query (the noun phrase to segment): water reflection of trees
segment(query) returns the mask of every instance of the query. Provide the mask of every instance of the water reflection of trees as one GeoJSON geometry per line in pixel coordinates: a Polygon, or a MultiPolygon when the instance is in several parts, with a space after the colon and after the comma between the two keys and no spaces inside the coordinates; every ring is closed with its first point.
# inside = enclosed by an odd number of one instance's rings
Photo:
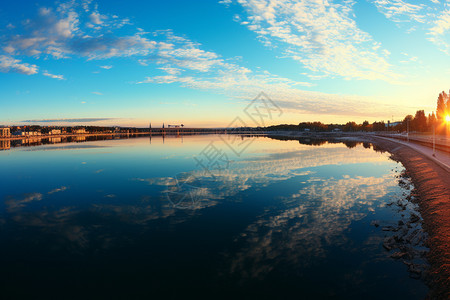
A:
{"type": "Polygon", "coordinates": [[[337,144],[342,143],[351,149],[361,144],[363,144],[365,148],[370,148],[371,143],[345,139],[339,139],[323,137],[314,137],[310,136],[306,137],[294,137],[282,136],[270,135],[269,138],[277,140],[286,141],[297,140],[300,144],[316,146],[321,146],[327,144],[337,144]]]}

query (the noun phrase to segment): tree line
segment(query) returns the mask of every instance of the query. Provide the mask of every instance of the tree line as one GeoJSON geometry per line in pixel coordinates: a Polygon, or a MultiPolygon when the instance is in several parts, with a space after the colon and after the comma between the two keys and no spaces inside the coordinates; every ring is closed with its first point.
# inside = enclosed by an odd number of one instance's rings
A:
{"type": "Polygon", "coordinates": [[[415,115],[407,115],[401,122],[387,122],[381,121],[370,123],[367,120],[360,124],[350,121],[345,124],[326,124],[319,122],[302,122],[297,125],[285,124],[270,126],[265,128],[265,130],[272,131],[284,130],[295,131],[305,131],[324,132],[335,131],[354,132],[361,131],[365,132],[374,131],[385,131],[404,132],[408,131],[421,132],[432,132],[434,127],[437,134],[446,134],[446,126],[450,117],[450,95],[443,91],[438,95],[436,111],[426,115],[424,110],[420,110],[416,111],[415,115]]]}

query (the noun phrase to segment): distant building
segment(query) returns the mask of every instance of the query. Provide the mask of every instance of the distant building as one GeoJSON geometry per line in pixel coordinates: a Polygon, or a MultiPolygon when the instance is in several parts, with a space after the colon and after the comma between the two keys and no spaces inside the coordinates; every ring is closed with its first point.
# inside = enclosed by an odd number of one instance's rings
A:
{"type": "Polygon", "coordinates": [[[52,129],[49,133],[52,135],[60,135],[61,134],[61,130],[59,129],[52,129]]]}
{"type": "Polygon", "coordinates": [[[73,133],[78,134],[85,134],[87,133],[85,128],[78,128],[80,129],[75,129],[74,128],[73,133]]]}
{"type": "Polygon", "coordinates": [[[385,127],[394,127],[403,123],[402,121],[399,121],[395,122],[388,122],[386,125],[385,123],[385,127]]]}
{"type": "Polygon", "coordinates": [[[41,132],[33,131],[18,131],[14,133],[14,135],[23,136],[41,136],[41,132]]]}
{"type": "Polygon", "coordinates": [[[0,128],[0,137],[9,137],[11,136],[10,129],[9,127],[2,127],[4,128],[0,128]]]}

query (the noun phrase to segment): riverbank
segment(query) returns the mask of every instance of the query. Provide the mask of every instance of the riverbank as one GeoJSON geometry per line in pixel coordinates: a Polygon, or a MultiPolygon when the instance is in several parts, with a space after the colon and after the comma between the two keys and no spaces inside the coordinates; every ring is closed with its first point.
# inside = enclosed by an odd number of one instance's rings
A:
{"type": "Polygon", "coordinates": [[[394,159],[402,163],[406,170],[408,176],[411,178],[415,188],[415,193],[419,201],[420,212],[424,221],[423,227],[427,232],[429,236],[427,245],[430,249],[427,259],[430,264],[428,283],[431,289],[429,299],[450,299],[450,176],[449,172],[435,161],[427,157],[426,155],[398,142],[375,137],[372,137],[373,142],[378,146],[392,154],[394,159]]]}
{"type": "Polygon", "coordinates": [[[342,134],[319,133],[306,135],[293,132],[284,133],[279,132],[271,136],[287,138],[308,138],[347,142],[351,141],[358,142],[371,142],[380,150],[384,150],[392,154],[392,159],[400,162],[405,167],[407,175],[411,178],[414,188],[413,192],[418,201],[421,215],[423,219],[423,227],[429,236],[426,243],[430,250],[427,256],[430,268],[425,279],[430,287],[429,299],[450,299],[450,173],[445,163],[450,157],[441,157],[449,154],[445,152],[439,153],[439,160],[432,156],[433,151],[423,146],[412,144],[407,144],[398,140],[388,139],[371,134],[342,134]]]}

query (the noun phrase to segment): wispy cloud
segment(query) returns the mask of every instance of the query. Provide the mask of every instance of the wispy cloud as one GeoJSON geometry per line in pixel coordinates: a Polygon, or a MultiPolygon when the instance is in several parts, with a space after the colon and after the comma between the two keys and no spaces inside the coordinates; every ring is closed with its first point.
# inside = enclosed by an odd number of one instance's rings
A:
{"type": "Polygon", "coordinates": [[[37,73],[39,68],[35,65],[26,63],[22,63],[21,60],[15,59],[15,58],[3,55],[0,55],[0,72],[6,73],[13,72],[29,75],[32,75],[37,73]]]}
{"type": "Polygon", "coordinates": [[[285,55],[301,63],[309,70],[326,76],[338,76],[349,79],[392,80],[399,76],[391,70],[391,66],[387,60],[390,53],[382,49],[381,44],[373,40],[370,34],[360,29],[355,22],[353,9],[354,1],[312,1],[304,0],[298,1],[288,0],[284,1],[268,0],[238,0],[237,2],[243,7],[246,14],[246,21],[241,23],[256,34],[265,45],[282,49],[285,55]]]}
{"type": "Polygon", "coordinates": [[[262,90],[270,94],[285,110],[294,112],[375,117],[385,116],[387,112],[399,111],[399,108],[393,105],[382,105],[368,97],[344,95],[336,95],[302,90],[298,87],[309,87],[313,85],[308,82],[299,82],[272,74],[266,71],[254,71],[242,66],[235,62],[221,58],[217,53],[201,50],[201,45],[182,37],[176,36],[171,31],[159,32],[164,35],[167,42],[173,46],[169,49],[158,51],[147,64],[155,63],[163,66],[159,68],[164,74],[149,76],[138,84],[150,83],[155,84],[179,84],[184,87],[194,89],[205,90],[241,99],[251,99],[262,90]]]}
{"type": "MultiPolygon", "coordinates": [[[[177,84],[187,88],[205,90],[242,99],[250,99],[263,90],[282,103],[285,109],[305,113],[321,113],[347,115],[383,116],[390,111],[399,111],[396,107],[388,107],[372,104],[373,99],[365,97],[328,94],[303,90],[299,88],[313,86],[312,82],[291,80],[263,70],[246,68],[236,59],[225,58],[186,37],[174,34],[170,29],[148,33],[137,27],[135,35],[124,35],[116,29],[129,23],[128,19],[124,19],[100,13],[94,4],[69,2],[60,5],[55,9],[40,8],[37,18],[26,22],[23,32],[5,37],[5,44],[12,56],[30,57],[37,59],[44,55],[59,59],[68,59],[72,57],[80,57],[90,60],[104,60],[115,57],[132,57],[141,65],[149,68],[149,75],[138,83],[177,84]],[[160,70],[160,74],[155,74],[155,68],[160,70]]],[[[388,53],[366,33],[359,29],[352,17],[352,1],[347,1],[337,4],[319,1],[296,1],[238,0],[247,13],[247,21],[241,22],[269,45],[281,47],[286,55],[302,63],[314,73],[307,73],[311,80],[328,76],[341,76],[346,78],[391,80],[396,77],[387,61],[388,53]]],[[[61,119],[57,120],[28,120],[25,122],[90,122],[100,121],[108,119],[61,119]]],[[[24,64],[15,59],[15,64],[22,64],[23,73],[28,68],[27,75],[37,71],[37,66],[24,64]]],[[[105,64],[99,68],[111,69],[113,65],[105,64]]]]}
{"type": "Polygon", "coordinates": [[[433,24],[433,27],[429,31],[429,35],[428,40],[429,40],[439,46],[441,50],[449,54],[450,46],[450,40],[448,35],[450,28],[450,9],[445,10],[441,12],[441,13],[436,19],[433,24]]]}
{"type": "Polygon", "coordinates": [[[103,93],[94,91],[93,93],[92,91],[92,94],[99,95],[103,95],[103,93]]]}
{"type": "Polygon", "coordinates": [[[57,75],[51,74],[46,71],[45,72],[44,70],[43,75],[54,79],[63,80],[65,79],[63,75],[57,75]]]}
{"type": "MultiPolygon", "coordinates": [[[[103,59],[113,57],[129,56],[139,54],[143,55],[148,54],[149,49],[159,47],[157,43],[142,37],[138,34],[129,36],[115,36],[112,31],[129,23],[130,20],[101,14],[96,10],[95,5],[86,2],[80,3],[70,1],[59,5],[55,9],[43,7],[40,8],[35,18],[26,20],[19,34],[11,34],[3,39],[4,49],[12,56],[17,55],[39,57],[43,55],[59,59],[77,56],[85,57],[89,59],[103,59]]],[[[111,66],[104,66],[107,70],[111,66]]]]}
{"type": "Polygon", "coordinates": [[[403,24],[409,24],[405,31],[408,33],[415,31],[418,27],[426,32],[426,39],[435,44],[439,49],[448,54],[450,54],[450,41],[449,37],[450,23],[450,1],[444,1],[432,0],[419,4],[417,2],[412,3],[402,0],[371,0],[378,10],[390,20],[396,23],[399,27],[403,24]]]}
{"type": "Polygon", "coordinates": [[[424,13],[424,8],[427,7],[423,4],[418,5],[405,2],[401,0],[373,0],[373,2],[379,11],[383,14],[389,19],[395,22],[405,22],[414,21],[422,23],[426,22],[426,16],[424,13]]]}

